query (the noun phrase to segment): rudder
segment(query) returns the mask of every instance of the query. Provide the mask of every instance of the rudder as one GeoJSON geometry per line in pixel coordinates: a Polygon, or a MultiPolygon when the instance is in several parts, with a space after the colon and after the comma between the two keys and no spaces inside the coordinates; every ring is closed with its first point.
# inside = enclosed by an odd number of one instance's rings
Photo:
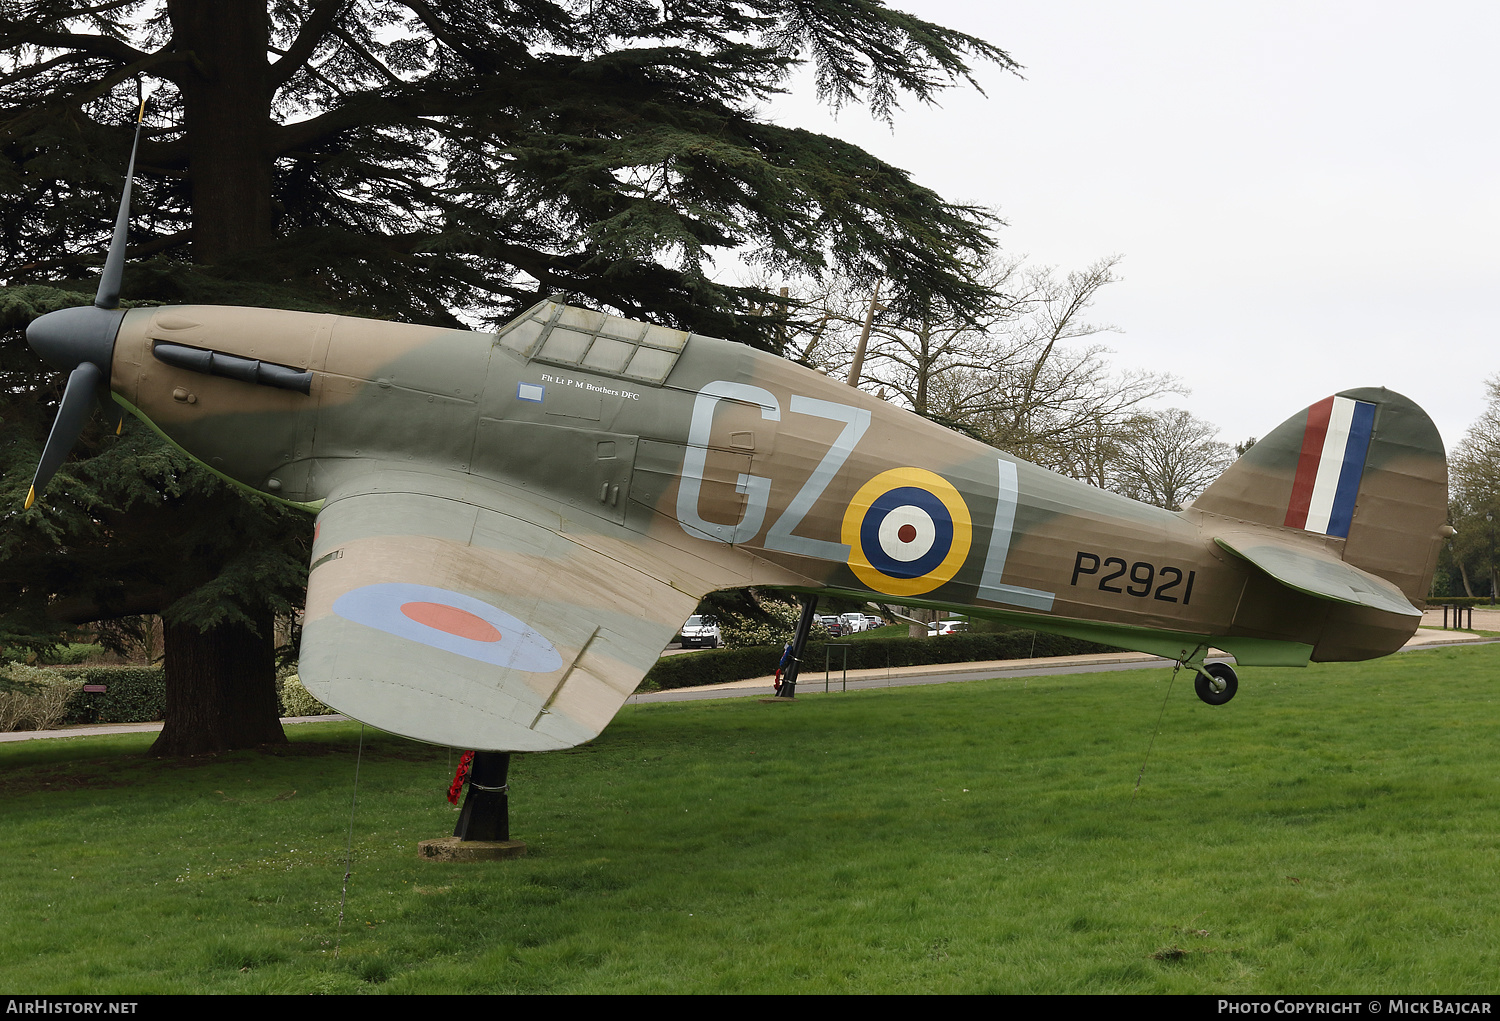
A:
{"type": "Polygon", "coordinates": [[[1448,512],[1447,465],[1442,439],[1430,418],[1410,399],[1383,388],[1360,388],[1340,392],[1292,416],[1247,451],[1191,505],[1193,510],[1325,537],[1324,546],[1351,565],[1392,582],[1416,605],[1421,606],[1430,586],[1448,512]]]}

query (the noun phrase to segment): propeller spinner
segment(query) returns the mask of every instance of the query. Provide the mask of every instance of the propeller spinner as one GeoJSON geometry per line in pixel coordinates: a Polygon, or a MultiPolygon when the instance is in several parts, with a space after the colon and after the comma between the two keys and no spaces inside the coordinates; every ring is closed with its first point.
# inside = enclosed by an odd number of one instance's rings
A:
{"type": "Polygon", "coordinates": [[[111,242],[93,305],[59,309],[35,319],[25,331],[29,345],[48,364],[70,373],[58,414],[48,438],[25,503],[30,508],[76,442],[87,419],[91,402],[98,401],[110,417],[116,434],[123,424],[123,415],[110,397],[109,378],[116,335],[125,313],[118,306],[127,232],[134,167],[144,109],[142,100],[124,186],[111,242]]]}

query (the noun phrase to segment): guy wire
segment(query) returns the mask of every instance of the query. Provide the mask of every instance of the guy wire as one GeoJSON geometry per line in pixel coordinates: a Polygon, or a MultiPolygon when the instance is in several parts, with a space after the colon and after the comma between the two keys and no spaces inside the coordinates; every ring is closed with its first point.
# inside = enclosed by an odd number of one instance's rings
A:
{"type": "Polygon", "coordinates": [[[1132,802],[1134,801],[1142,781],[1145,769],[1154,744],[1155,736],[1159,733],[1161,723],[1175,678],[1182,665],[1180,661],[1175,663],[1168,687],[1159,715],[1156,727],[1148,744],[1148,748],[1142,763],[1132,795],[1132,802]]]}
{"type": "Polygon", "coordinates": [[[346,846],[346,867],[344,871],[335,948],[333,958],[337,960],[340,948],[348,885],[352,870],[352,837],[355,809],[357,802],[357,791],[362,753],[364,730],[364,724],[361,723],[359,742],[356,761],[356,768],[351,803],[351,809],[346,846]]]}

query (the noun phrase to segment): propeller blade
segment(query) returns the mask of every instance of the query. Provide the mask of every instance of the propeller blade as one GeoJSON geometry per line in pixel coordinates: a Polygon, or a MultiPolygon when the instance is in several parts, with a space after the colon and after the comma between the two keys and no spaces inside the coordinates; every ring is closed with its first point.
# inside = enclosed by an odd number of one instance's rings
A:
{"type": "Polygon", "coordinates": [[[35,501],[37,494],[43,490],[76,442],[88,417],[103,375],[100,369],[91,362],[82,362],[70,374],[58,414],[48,438],[25,505],[29,509],[35,501]]]}
{"type": "Polygon", "coordinates": [[[97,308],[109,310],[118,309],[128,229],[131,197],[134,168],[143,118],[144,99],[141,105],[122,195],[112,238],[94,303],[97,308]]]}
{"type": "Polygon", "coordinates": [[[30,509],[76,442],[96,398],[104,408],[107,424],[118,436],[123,424],[123,414],[110,395],[109,378],[115,338],[125,313],[118,308],[129,221],[132,185],[145,104],[142,96],[130,157],[114,230],[93,307],[73,307],[57,310],[37,318],[26,329],[28,344],[48,363],[70,372],[59,411],[47,441],[24,506],[30,509]]]}

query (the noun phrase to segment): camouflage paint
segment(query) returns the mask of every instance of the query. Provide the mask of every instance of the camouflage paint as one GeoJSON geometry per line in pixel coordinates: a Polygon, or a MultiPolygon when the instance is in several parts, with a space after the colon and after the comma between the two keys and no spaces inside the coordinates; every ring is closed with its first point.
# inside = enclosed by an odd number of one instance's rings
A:
{"type": "Polygon", "coordinates": [[[1288,665],[1382,655],[1399,647],[1416,627],[1413,607],[1429,584],[1446,509],[1446,462],[1435,429],[1416,405],[1386,390],[1349,390],[1339,395],[1375,405],[1374,425],[1346,540],[1284,525],[1307,425],[1306,411],[1274,429],[1185,512],[1168,513],[1045,471],[792,363],[743,347],[545,301],[495,335],[257,308],[174,307],[128,311],[115,344],[111,385],[122,404],[215,471],[254,490],[319,512],[302,653],[303,678],[318,697],[371,724],[425,741],[502,751],[568,747],[597,735],[705,592],[748,584],[951,609],[1198,663],[1212,645],[1247,663],[1288,665]],[[436,634],[466,614],[503,633],[518,623],[557,650],[556,670],[524,670],[466,654],[489,633],[455,642],[436,634]],[[198,372],[155,356],[156,343],[225,354],[312,373],[308,393],[198,372]],[[453,597],[409,600],[431,622],[377,627],[336,611],[343,596],[398,584],[453,597]],[[435,628],[431,643],[405,634],[411,628],[435,628]]]}

